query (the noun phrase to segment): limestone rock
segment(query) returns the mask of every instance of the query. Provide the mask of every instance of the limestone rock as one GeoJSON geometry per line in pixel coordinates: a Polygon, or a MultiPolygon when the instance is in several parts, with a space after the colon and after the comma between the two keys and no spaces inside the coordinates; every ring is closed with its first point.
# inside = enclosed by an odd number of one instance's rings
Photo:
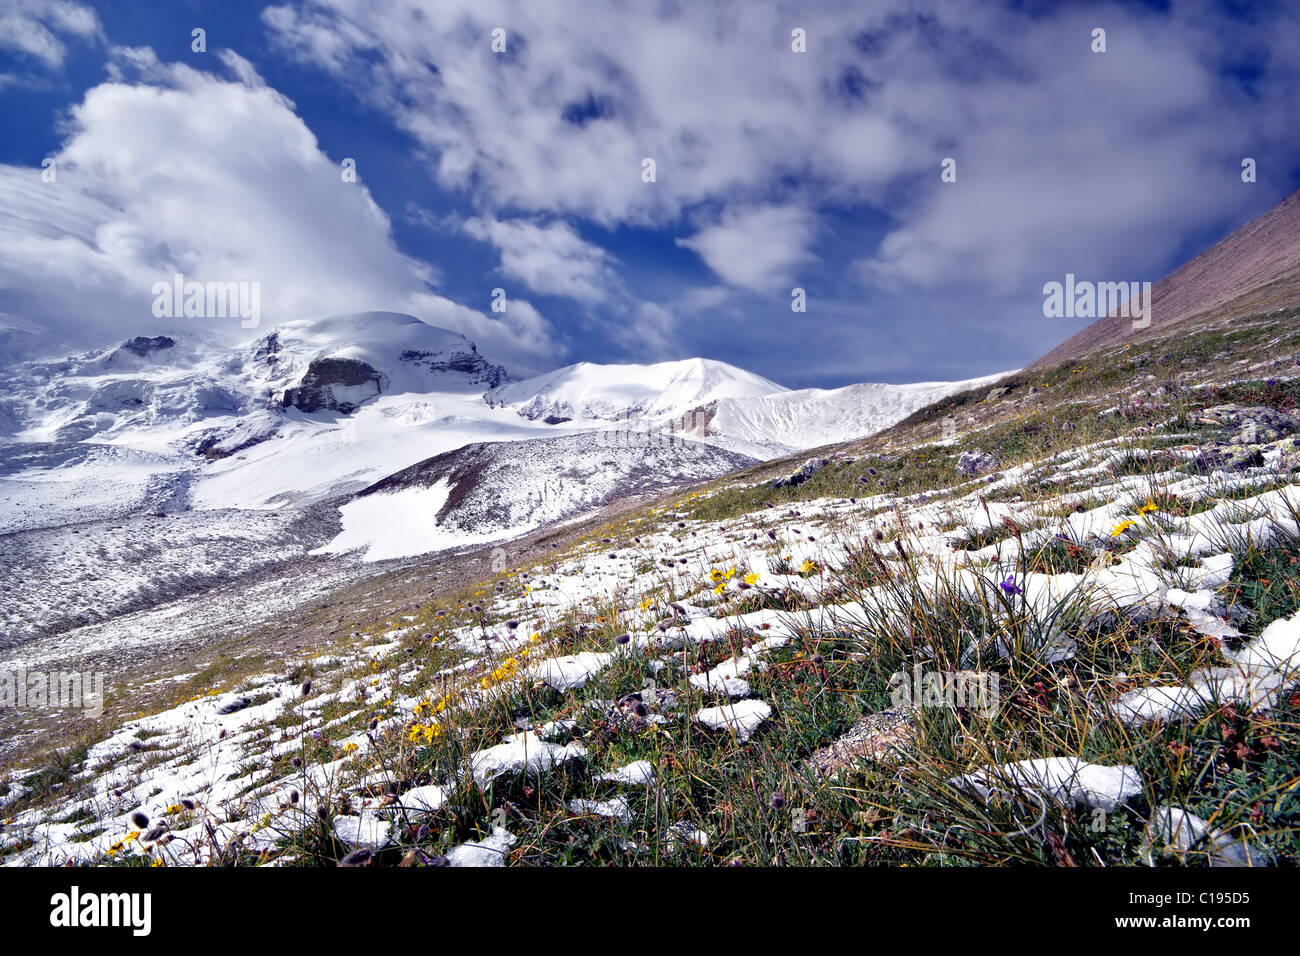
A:
{"type": "Polygon", "coordinates": [[[1212,867],[1268,866],[1272,863],[1267,854],[1228,832],[1215,828],[1202,818],[1181,808],[1165,806],[1158,808],[1147,825],[1146,838],[1148,861],[1155,851],[1164,856],[1175,856],[1181,860],[1189,857],[1207,857],[1212,867]]]}
{"type": "Polygon", "coordinates": [[[994,794],[1017,790],[1025,790],[1041,794],[1060,803],[1080,804],[1110,812],[1143,792],[1143,780],[1136,769],[1128,765],[1110,766],[1088,763],[1073,757],[1053,757],[1021,761],[981,770],[954,778],[949,782],[973,791],[986,800],[994,794]]]}

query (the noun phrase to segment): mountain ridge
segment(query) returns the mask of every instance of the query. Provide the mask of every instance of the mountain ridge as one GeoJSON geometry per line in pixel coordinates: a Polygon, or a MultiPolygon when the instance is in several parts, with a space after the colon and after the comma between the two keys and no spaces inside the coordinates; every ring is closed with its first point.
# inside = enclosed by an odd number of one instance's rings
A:
{"type": "Polygon", "coordinates": [[[1134,330],[1131,319],[1112,314],[1097,320],[1029,365],[1037,369],[1127,339],[1142,340],[1196,316],[1234,313],[1262,312],[1294,300],[1300,293],[1300,189],[1284,198],[1280,203],[1233,231],[1156,282],[1151,289],[1151,327],[1134,330]]]}

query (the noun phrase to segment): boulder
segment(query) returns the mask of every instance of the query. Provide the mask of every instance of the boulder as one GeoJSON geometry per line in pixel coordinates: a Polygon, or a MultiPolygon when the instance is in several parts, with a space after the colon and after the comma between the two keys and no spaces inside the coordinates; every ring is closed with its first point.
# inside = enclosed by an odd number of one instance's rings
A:
{"type": "Polygon", "coordinates": [[[993,455],[979,450],[975,450],[961,453],[957,463],[957,469],[960,474],[967,476],[976,476],[996,469],[998,464],[993,455]]]}
{"type": "Polygon", "coordinates": [[[900,709],[888,709],[861,718],[844,734],[831,744],[818,750],[808,758],[807,765],[821,776],[832,776],[842,770],[864,761],[881,762],[894,759],[910,748],[914,739],[916,726],[914,720],[900,709]]]}
{"type": "Polygon", "coordinates": [[[795,487],[803,483],[824,466],[829,463],[830,458],[815,458],[807,461],[792,473],[771,483],[771,487],[775,489],[786,487],[795,487]]]}
{"type": "Polygon", "coordinates": [[[1185,860],[1189,855],[1207,857],[1211,867],[1267,866],[1272,863],[1267,854],[1228,832],[1213,827],[1202,818],[1181,808],[1165,806],[1158,808],[1147,825],[1145,837],[1148,861],[1153,862],[1153,854],[1185,860]]]}
{"type": "Polygon", "coordinates": [[[1143,779],[1136,769],[1128,765],[1108,766],[1089,763],[1073,757],[1052,757],[1027,760],[987,768],[951,779],[949,783],[974,792],[986,800],[995,794],[1011,791],[1026,791],[1044,796],[1063,804],[1077,804],[1100,809],[1108,813],[1143,793],[1143,779]]]}

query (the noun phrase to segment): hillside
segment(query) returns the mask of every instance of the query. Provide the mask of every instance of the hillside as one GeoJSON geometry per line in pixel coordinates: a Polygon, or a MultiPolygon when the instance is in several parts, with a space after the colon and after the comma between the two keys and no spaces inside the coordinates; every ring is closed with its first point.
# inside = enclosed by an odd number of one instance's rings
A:
{"type": "Polygon", "coordinates": [[[1217,317],[1258,313],[1287,306],[1300,294],[1300,190],[1287,197],[1283,202],[1235,231],[1153,285],[1150,329],[1134,331],[1131,319],[1112,316],[1101,318],[1035,362],[1032,367],[1042,367],[1128,340],[1148,338],[1194,316],[1217,317]]]}

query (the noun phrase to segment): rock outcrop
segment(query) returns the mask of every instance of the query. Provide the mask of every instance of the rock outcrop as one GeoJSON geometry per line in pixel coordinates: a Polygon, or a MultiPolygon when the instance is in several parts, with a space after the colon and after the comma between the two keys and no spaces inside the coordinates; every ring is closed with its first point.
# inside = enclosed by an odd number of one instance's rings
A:
{"type": "Polygon", "coordinates": [[[324,409],[337,411],[346,414],[353,412],[365,402],[378,396],[383,390],[383,377],[379,371],[363,361],[355,359],[329,357],[312,360],[298,386],[285,390],[281,404],[287,408],[292,407],[308,413],[324,409]]]}

